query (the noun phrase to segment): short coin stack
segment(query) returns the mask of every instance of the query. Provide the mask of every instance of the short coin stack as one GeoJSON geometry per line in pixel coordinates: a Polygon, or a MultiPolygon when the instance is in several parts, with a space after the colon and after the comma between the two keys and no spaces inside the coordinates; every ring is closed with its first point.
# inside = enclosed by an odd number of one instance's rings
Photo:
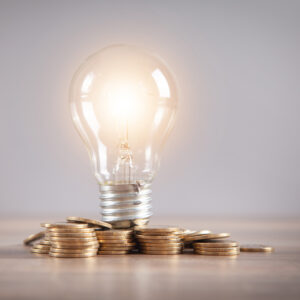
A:
{"type": "Polygon", "coordinates": [[[50,242],[49,237],[46,231],[43,239],[38,243],[34,244],[35,245],[31,248],[31,252],[35,253],[44,254],[49,254],[50,248],[50,242]]]}
{"type": "Polygon", "coordinates": [[[68,258],[85,257],[89,257],[97,255],[99,244],[97,240],[94,228],[89,228],[87,224],[65,223],[57,223],[51,224],[47,223],[43,223],[42,226],[46,227],[49,233],[50,241],[51,245],[49,255],[53,257],[68,258]]]}
{"type": "Polygon", "coordinates": [[[234,256],[239,254],[240,252],[239,245],[238,243],[234,241],[210,240],[211,241],[201,242],[197,242],[193,244],[195,254],[205,255],[222,256],[234,256]]]}
{"type": "Polygon", "coordinates": [[[178,254],[182,252],[183,246],[182,236],[183,230],[176,227],[154,226],[153,227],[149,226],[149,227],[135,227],[136,237],[139,244],[140,252],[144,254],[157,255],[167,255],[178,254]]]}
{"type": "Polygon", "coordinates": [[[136,244],[133,237],[133,230],[127,229],[129,230],[119,230],[116,229],[112,230],[96,231],[96,234],[98,241],[100,244],[98,255],[116,255],[127,254],[131,252],[135,249],[136,244]]]}
{"type": "Polygon", "coordinates": [[[238,255],[240,252],[239,245],[236,241],[222,240],[219,239],[223,238],[227,238],[231,235],[227,233],[221,233],[217,234],[211,233],[204,234],[200,232],[196,232],[189,235],[185,236],[186,243],[192,243],[194,250],[195,254],[205,255],[222,256],[227,256],[238,255]]]}

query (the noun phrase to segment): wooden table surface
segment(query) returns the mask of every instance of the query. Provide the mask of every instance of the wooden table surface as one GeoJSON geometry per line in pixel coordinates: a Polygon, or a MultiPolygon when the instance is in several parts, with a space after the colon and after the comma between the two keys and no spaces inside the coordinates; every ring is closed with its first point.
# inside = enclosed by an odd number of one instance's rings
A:
{"type": "Polygon", "coordinates": [[[173,256],[155,256],[134,254],[121,256],[101,256],[85,259],[65,259],[51,258],[46,255],[38,256],[30,253],[29,248],[22,245],[23,239],[31,233],[39,231],[39,223],[44,219],[17,219],[7,218],[0,221],[1,238],[0,243],[0,299],[81,299],[135,299],[139,300],[176,299],[273,299],[300,299],[300,220],[295,218],[246,218],[242,219],[234,218],[186,218],[153,218],[151,224],[179,224],[183,227],[194,229],[209,229],[219,232],[230,232],[233,239],[245,243],[251,243],[255,242],[269,244],[275,247],[275,252],[270,254],[264,253],[242,253],[237,257],[213,257],[190,254],[184,254],[173,256]]]}

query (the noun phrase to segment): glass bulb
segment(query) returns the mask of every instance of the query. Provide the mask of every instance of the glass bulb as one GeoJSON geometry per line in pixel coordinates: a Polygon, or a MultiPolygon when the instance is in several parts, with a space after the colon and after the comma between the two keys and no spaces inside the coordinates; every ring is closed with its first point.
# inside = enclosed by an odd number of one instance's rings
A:
{"type": "Polygon", "coordinates": [[[144,215],[145,210],[139,210],[139,206],[149,206],[152,199],[142,202],[143,192],[149,199],[150,195],[145,192],[150,186],[159,167],[161,154],[164,143],[174,124],[177,100],[177,95],[175,83],[169,71],[161,60],[146,52],[136,47],[124,45],[114,45],[103,49],[92,55],[79,67],[72,80],[70,90],[70,105],[73,121],[88,150],[93,167],[95,175],[102,191],[102,211],[103,219],[109,221],[119,221],[150,218],[150,210],[144,215]],[[116,205],[119,210],[112,211],[116,205]]]}

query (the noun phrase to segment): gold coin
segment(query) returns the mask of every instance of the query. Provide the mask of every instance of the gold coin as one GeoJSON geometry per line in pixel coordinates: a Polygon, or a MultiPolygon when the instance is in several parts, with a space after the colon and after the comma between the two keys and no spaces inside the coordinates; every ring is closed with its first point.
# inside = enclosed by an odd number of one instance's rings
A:
{"type": "Polygon", "coordinates": [[[198,231],[186,229],[184,230],[183,231],[181,235],[182,238],[184,239],[186,236],[196,234],[208,234],[213,233],[209,230],[205,230],[207,229],[199,231],[198,231]]]}
{"type": "Polygon", "coordinates": [[[38,233],[29,235],[23,242],[25,245],[28,245],[37,240],[38,240],[42,239],[45,235],[45,232],[43,231],[39,232],[38,233]]]}
{"type": "Polygon", "coordinates": [[[177,249],[181,249],[184,247],[181,245],[170,246],[162,245],[141,245],[140,247],[141,249],[152,250],[157,250],[161,249],[162,250],[169,249],[173,250],[172,249],[176,250],[177,249]]]}
{"type": "Polygon", "coordinates": [[[203,242],[197,242],[193,243],[193,246],[196,247],[201,246],[206,247],[217,248],[234,247],[239,246],[239,243],[235,241],[228,240],[222,241],[224,240],[209,240],[211,241],[203,242]]]}
{"type": "Polygon", "coordinates": [[[110,244],[117,243],[125,243],[125,244],[129,243],[133,243],[135,241],[131,239],[99,239],[98,237],[98,242],[101,243],[112,243],[110,244]]]}
{"type": "Polygon", "coordinates": [[[217,256],[227,256],[238,255],[239,253],[239,251],[225,252],[217,252],[201,251],[196,251],[193,253],[202,255],[217,256]]]}
{"type": "MultiPolygon", "coordinates": [[[[184,231],[184,229],[179,229],[179,228],[175,231],[155,231],[157,230],[152,231],[148,230],[144,231],[140,230],[135,230],[135,234],[138,235],[142,235],[147,237],[156,236],[173,236],[177,237],[178,236],[182,236],[184,231]]],[[[174,227],[173,229],[175,229],[174,227]]]]}
{"type": "Polygon", "coordinates": [[[183,230],[181,234],[181,238],[183,238],[187,235],[194,233],[196,233],[196,231],[194,230],[187,229],[183,229],[183,230]]]}
{"type": "Polygon", "coordinates": [[[136,219],[132,220],[134,226],[146,226],[149,221],[149,219],[147,218],[143,219],[136,219]]]}
{"type": "Polygon", "coordinates": [[[181,243],[183,242],[179,239],[138,239],[138,243],[141,244],[176,244],[181,243]]]}
{"type": "Polygon", "coordinates": [[[229,248],[220,248],[220,250],[215,250],[218,248],[204,248],[206,249],[202,248],[201,249],[199,248],[194,248],[194,251],[197,252],[222,252],[220,253],[227,252],[240,252],[240,248],[238,247],[234,247],[233,249],[229,248]]]}
{"type": "Polygon", "coordinates": [[[175,235],[165,235],[161,236],[161,235],[154,236],[150,236],[138,234],[135,236],[140,240],[150,240],[148,241],[155,240],[181,240],[181,238],[175,235]]]}
{"type": "Polygon", "coordinates": [[[184,231],[183,234],[185,236],[203,235],[204,234],[211,234],[213,233],[209,230],[205,229],[203,230],[198,231],[188,230],[184,231]]]}
{"type": "Polygon", "coordinates": [[[55,233],[95,233],[95,229],[93,228],[48,228],[47,231],[48,235],[55,233]]]}
{"type": "Polygon", "coordinates": [[[48,254],[49,253],[49,249],[35,249],[31,248],[31,252],[34,253],[44,254],[48,254]]]}
{"type": "Polygon", "coordinates": [[[170,255],[179,254],[182,252],[179,250],[165,250],[167,251],[161,250],[142,250],[141,252],[142,254],[157,255],[170,255]]]}
{"type": "Polygon", "coordinates": [[[51,242],[47,240],[48,241],[44,240],[43,240],[39,243],[42,245],[51,245],[51,242]]]}
{"type": "Polygon", "coordinates": [[[183,245],[182,241],[178,240],[153,240],[143,241],[139,240],[138,243],[140,245],[170,245],[170,246],[175,245],[179,245],[177,244],[183,245]]]}
{"type": "Polygon", "coordinates": [[[136,246],[136,243],[101,243],[100,246],[101,248],[106,247],[132,247],[136,246]]]}
{"type": "Polygon", "coordinates": [[[270,246],[257,244],[250,244],[246,245],[241,245],[240,247],[240,251],[245,252],[273,252],[274,250],[274,248],[270,246]]]}
{"type": "Polygon", "coordinates": [[[126,220],[122,221],[116,221],[112,223],[113,228],[116,229],[124,229],[129,228],[133,225],[132,224],[130,220],[126,220]]]}
{"type": "Polygon", "coordinates": [[[75,217],[67,217],[67,221],[70,222],[84,223],[103,228],[111,229],[112,227],[113,226],[109,223],[98,220],[88,219],[89,218],[75,217]]]}
{"type": "Polygon", "coordinates": [[[182,232],[183,230],[175,226],[168,226],[159,225],[155,226],[137,226],[133,229],[135,229],[135,231],[140,232],[144,234],[145,233],[160,233],[162,234],[167,233],[178,232],[182,232]]]}
{"type": "Polygon", "coordinates": [[[98,247],[94,248],[84,248],[80,249],[68,248],[57,248],[51,247],[51,252],[64,253],[91,253],[89,252],[95,253],[99,250],[98,247]]]}
{"type": "Polygon", "coordinates": [[[64,258],[83,258],[92,257],[97,255],[97,252],[77,253],[63,253],[51,252],[50,250],[49,254],[51,257],[64,258]]]}
{"type": "Polygon", "coordinates": [[[51,233],[50,235],[50,239],[54,237],[64,237],[62,238],[69,237],[79,238],[84,237],[82,238],[87,237],[96,237],[96,234],[94,233],[51,233]]]}
{"type": "Polygon", "coordinates": [[[223,248],[207,247],[194,247],[195,252],[196,251],[200,251],[215,252],[224,252],[239,251],[239,247],[228,247],[223,248]]]}
{"type": "Polygon", "coordinates": [[[33,249],[50,249],[50,245],[49,245],[35,244],[37,245],[33,245],[32,248],[33,249]]]}
{"type": "Polygon", "coordinates": [[[109,248],[104,247],[100,247],[99,251],[129,251],[133,249],[133,247],[107,247],[109,248]]]}
{"type": "Polygon", "coordinates": [[[59,248],[76,248],[81,247],[79,248],[94,246],[99,246],[99,243],[97,242],[71,242],[73,243],[67,242],[53,242],[52,241],[51,246],[59,248]]]}
{"type": "Polygon", "coordinates": [[[189,242],[197,241],[202,240],[217,239],[230,237],[230,234],[228,233],[222,233],[216,234],[210,233],[212,234],[201,234],[199,235],[195,234],[191,234],[184,237],[184,241],[189,242]]]}
{"type": "Polygon", "coordinates": [[[99,244],[89,245],[63,245],[53,244],[55,245],[51,245],[51,249],[76,249],[80,250],[85,249],[97,249],[99,248],[99,244]]]}
{"type": "Polygon", "coordinates": [[[185,229],[184,229],[182,233],[184,235],[193,234],[191,233],[196,233],[196,231],[195,230],[185,229]]]}
{"type": "Polygon", "coordinates": [[[51,236],[50,240],[51,242],[60,241],[64,242],[64,241],[68,242],[67,241],[73,242],[74,240],[74,242],[78,241],[80,242],[97,241],[97,238],[95,236],[89,237],[65,237],[55,236],[51,236]]]}
{"type": "Polygon", "coordinates": [[[88,224],[71,223],[63,222],[58,222],[56,223],[41,223],[41,226],[47,228],[59,228],[64,229],[81,228],[88,228],[88,224]]]}
{"type": "Polygon", "coordinates": [[[153,241],[155,242],[141,242],[137,243],[142,247],[143,246],[148,247],[146,246],[161,247],[171,247],[182,246],[185,245],[181,242],[180,241],[176,242],[164,242],[166,243],[159,241],[161,242],[157,242],[158,240],[153,241]]]}
{"type": "Polygon", "coordinates": [[[108,235],[104,236],[96,235],[96,236],[98,239],[107,240],[124,240],[133,239],[133,236],[123,236],[125,235],[121,236],[122,235],[118,236],[117,235],[109,236],[108,235]]]}
{"type": "Polygon", "coordinates": [[[118,251],[110,250],[104,251],[106,250],[101,251],[103,250],[99,250],[98,253],[98,255],[119,255],[128,254],[128,251],[126,250],[122,250],[118,251]]]}
{"type": "Polygon", "coordinates": [[[112,229],[114,230],[97,231],[96,230],[96,235],[99,236],[103,237],[110,236],[123,236],[121,237],[125,236],[128,237],[126,236],[130,236],[134,233],[133,232],[132,230],[118,230],[112,229]]]}

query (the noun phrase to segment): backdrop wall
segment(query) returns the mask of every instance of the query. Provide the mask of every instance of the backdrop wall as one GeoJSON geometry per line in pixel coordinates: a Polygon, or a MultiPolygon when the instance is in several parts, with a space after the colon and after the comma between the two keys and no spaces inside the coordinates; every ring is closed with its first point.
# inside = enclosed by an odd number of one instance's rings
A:
{"type": "Polygon", "coordinates": [[[239,214],[243,215],[266,214],[300,214],[299,162],[300,96],[299,88],[300,52],[300,1],[155,1],[0,1],[0,88],[1,92],[0,127],[1,144],[0,167],[0,215],[67,214],[98,215],[98,187],[92,173],[87,153],[72,124],[68,104],[68,90],[71,78],[78,65],[90,54],[110,44],[123,42],[148,48],[159,54],[169,65],[176,77],[181,92],[176,126],[166,146],[160,170],[153,186],[155,214],[200,214],[239,214]]]}

